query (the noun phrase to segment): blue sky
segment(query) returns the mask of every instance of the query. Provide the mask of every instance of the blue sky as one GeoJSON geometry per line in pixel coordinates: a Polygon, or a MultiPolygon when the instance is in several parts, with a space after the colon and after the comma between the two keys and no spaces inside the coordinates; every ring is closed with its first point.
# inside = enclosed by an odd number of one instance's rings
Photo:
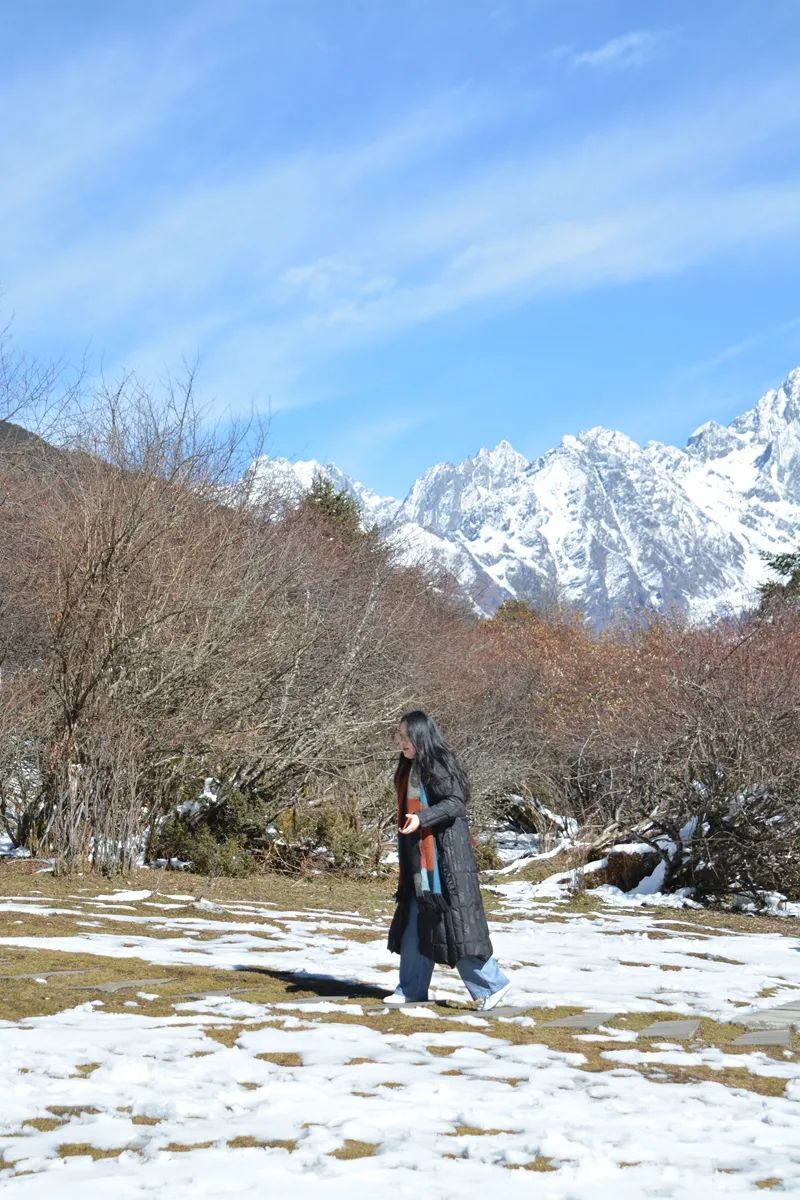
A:
{"type": "Polygon", "coordinates": [[[800,10],[795,0],[643,3],[639,0],[159,0],[8,0],[1,24],[0,307],[24,350],[88,363],[111,378],[130,367],[156,383],[197,358],[201,394],[215,412],[269,411],[271,453],[333,461],[382,493],[399,495],[432,462],[458,459],[505,438],[532,458],[581,428],[604,423],[636,438],[682,442],[705,419],[729,420],[800,363],[800,10]]]}

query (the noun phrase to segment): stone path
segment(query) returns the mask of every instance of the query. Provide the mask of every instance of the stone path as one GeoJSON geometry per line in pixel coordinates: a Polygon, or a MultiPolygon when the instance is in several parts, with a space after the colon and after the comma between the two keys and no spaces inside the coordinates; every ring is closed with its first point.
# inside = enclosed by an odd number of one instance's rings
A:
{"type": "MultiPolygon", "coordinates": [[[[796,998],[784,1004],[768,1008],[747,1010],[730,1019],[731,1023],[743,1026],[747,1031],[732,1042],[734,1046],[790,1047],[792,1031],[800,1031],[800,993],[796,998]]],[[[386,1012],[394,1010],[394,1006],[386,1006],[378,996],[360,996],[354,983],[354,994],[349,996],[340,994],[282,1001],[277,1005],[293,1008],[312,1008],[323,1002],[339,1005],[358,1004],[367,1012],[386,1012]]],[[[658,1020],[640,1031],[633,1031],[638,1039],[657,1038],[686,1041],[695,1037],[700,1026],[699,1019],[658,1020]]],[[[594,1031],[608,1025],[618,1017],[626,1015],[609,1012],[587,1011],[544,1022],[543,1027],[579,1031],[594,1031]]],[[[78,990],[109,994],[137,989],[158,987],[173,981],[162,976],[78,985],[78,990]]],[[[82,969],[49,969],[36,973],[0,973],[0,981],[19,980],[43,980],[51,977],[86,974],[82,969]]],[[[208,997],[238,994],[252,989],[239,986],[230,988],[176,993],[170,998],[199,1000],[208,997]]],[[[483,1014],[471,1009],[462,1010],[488,1019],[520,1016],[525,1010],[506,1003],[483,1014]]],[[[429,1000],[408,1006],[415,1008],[440,1008],[440,1002],[429,1000]]]]}
{"type": "Polygon", "coordinates": [[[749,1031],[735,1040],[733,1045],[748,1046],[790,1046],[792,1031],[800,1030],[800,996],[788,1003],[770,1008],[749,1010],[732,1019],[733,1023],[744,1025],[749,1031]]]}
{"type": "MultiPolygon", "coordinates": [[[[774,1047],[791,1045],[792,1032],[800,1029],[800,995],[795,1001],[768,1009],[751,1010],[731,1019],[731,1023],[743,1025],[748,1031],[731,1042],[733,1046],[774,1047]]],[[[660,1038],[680,1041],[694,1039],[700,1026],[700,1019],[659,1020],[639,1031],[633,1031],[637,1038],[660,1038]]],[[[544,1027],[571,1029],[577,1031],[591,1031],[606,1026],[619,1014],[588,1011],[542,1023],[544,1027]]],[[[509,1005],[502,1005],[479,1015],[488,1018],[495,1018],[519,1016],[522,1009],[509,1005]]],[[[416,1003],[413,1007],[435,1007],[436,1001],[416,1003]]],[[[370,1007],[387,1011],[387,1007],[379,1003],[370,1007]]]]}

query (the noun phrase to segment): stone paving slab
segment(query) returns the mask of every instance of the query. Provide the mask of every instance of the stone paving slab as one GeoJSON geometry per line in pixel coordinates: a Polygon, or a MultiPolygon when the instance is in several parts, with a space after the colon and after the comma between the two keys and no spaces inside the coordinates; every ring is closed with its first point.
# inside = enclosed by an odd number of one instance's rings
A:
{"type": "Polygon", "coordinates": [[[700,1024],[700,1020],[688,1019],[687,1020],[665,1021],[657,1021],[639,1032],[640,1037],[659,1037],[674,1038],[679,1040],[688,1039],[696,1035],[700,1024]]]}
{"type": "Polygon", "coordinates": [[[27,973],[9,974],[0,975],[0,980],[36,980],[42,978],[46,979],[57,976],[82,975],[86,973],[84,969],[58,969],[56,970],[47,970],[27,973]]]}
{"type": "Polygon", "coordinates": [[[800,1010],[794,1010],[789,1012],[774,1015],[754,1014],[745,1020],[738,1020],[732,1023],[745,1025],[749,1029],[755,1030],[762,1029],[789,1028],[800,1029],[800,1010]]]}
{"type": "Polygon", "coordinates": [[[617,1014],[604,1012],[587,1012],[542,1023],[547,1027],[555,1027],[568,1029],[589,1030],[594,1030],[614,1019],[617,1014]]]}
{"type": "Polygon", "coordinates": [[[518,1007],[506,1005],[499,1005],[489,1011],[473,1010],[468,1010],[471,1014],[482,1018],[489,1019],[500,1017],[515,1017],[524,1015],[525,1009],[518,1007]]]}
{"type": "Polygon", "coordinates": [[[800,1028],[800,1000],[795,999],[782,1005],[768,1008],[744,1011],[730,1018],[732,1023],[744,1025],[752,1029],[784,1028],[789,1027],[800,1028]]]}
{"type": "Polygon", "coordinates": [[[83,985],[80,990],[104,992],[110,994],[135,988],[150,987],[172,983],[172,978],[130,979],[100,983],[89,985],[83,985]]]}
{"type": "Polygon", "coordinates": [[[735,1046],[791,1046],[791,1030],[787,1028],[781,1029],[780,1028],[759,1030],[745,1034],[735,1039],[731,1045],[735,1046]]]}

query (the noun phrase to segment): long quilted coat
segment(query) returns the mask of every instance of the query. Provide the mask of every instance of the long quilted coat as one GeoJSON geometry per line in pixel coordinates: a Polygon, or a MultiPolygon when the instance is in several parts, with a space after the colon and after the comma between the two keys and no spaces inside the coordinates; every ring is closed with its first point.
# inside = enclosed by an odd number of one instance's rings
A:
{"type": "MultiPolygon", "coordinates": [[[[432,777],[422,780],[430,807],[419,812],[420,826],[434,830],[443,892],[449,908],[444,912],[425,912],[419,904],[417,926],[420,952],[438,963],[453,966],[464,956],[474,955],[486,960],[494,954],[482,901],[476,864],[470,838],[464,794],[460,784],[445,771],[439,767],[432,777]]],[[[413,892],[413,881],[409,881],[404,891],[396,893],[397,906],[390,926],[387,945],[391,952],[400,954],[402,935],[408,919],[410,897],[413,892]]]]}

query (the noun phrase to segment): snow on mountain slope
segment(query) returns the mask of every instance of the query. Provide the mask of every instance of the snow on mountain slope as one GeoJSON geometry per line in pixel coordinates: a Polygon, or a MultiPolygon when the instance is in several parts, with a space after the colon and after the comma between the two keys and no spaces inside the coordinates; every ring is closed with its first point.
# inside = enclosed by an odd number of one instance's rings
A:
{"type": "Polygon", "coordinates": [[[256,468],[285,487],[304,490],[319,469],[358,500],[366,523],[377,522],[410,562],[433,557],[454,572],[479,611],[490,613],[506,598],[524,598],[539,603],[560,597],[579,606],[596,625],[620,611],[677,610],[697,621],[740,610],[753,602],[766,573],[761,555],[800,546],[800,368],[790,374],[781,388],[766,393],[756,406],[726,426],[710,421],[694,432],[684,450],[654,442],[641,447],[623,434],[599,427],[562,439],[561,444],[531,463],[506,441],[456,465],[441,462],[417,479],[403,502],[377,496],[333,466],[260,459],[256,468]]]}
{"type": "Polygon", "coordinates": [[[316,476],[320,475],[329,479],[338,489],[346,491],[358,504],[365,526],[377,524],[383,527],[391,521],[400,506],[400,501],[389,497],[382,497],[350,477],[333,464],[324,465],[315,460],[299,460],[293,462],[285,458],[271,458],[263,455],[251,464],[249,471],[254,482],[256,493],[263,489],[272,489],[288,500],[295,501],[311,488],[316,476]]]}

